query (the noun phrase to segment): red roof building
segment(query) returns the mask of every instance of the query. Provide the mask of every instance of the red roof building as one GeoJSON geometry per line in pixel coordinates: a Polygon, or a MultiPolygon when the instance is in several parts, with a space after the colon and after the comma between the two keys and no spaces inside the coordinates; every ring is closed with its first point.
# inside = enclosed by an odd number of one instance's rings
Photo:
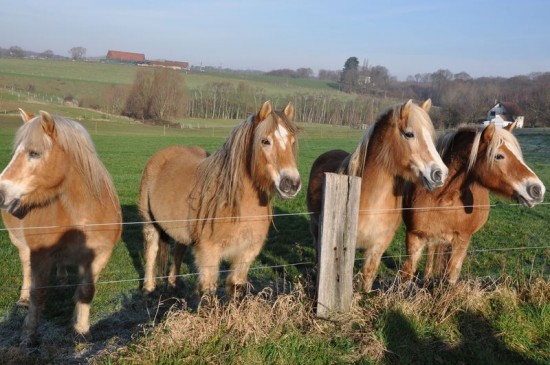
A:
{"type": "Polygon", "coordinates": [[[109,50],[106,57],[106,60],[111,61],[123,62],[134,63],[141,63],[145,62],[145,55],[141,53],[124,52],[122,51],[109,50]]]}

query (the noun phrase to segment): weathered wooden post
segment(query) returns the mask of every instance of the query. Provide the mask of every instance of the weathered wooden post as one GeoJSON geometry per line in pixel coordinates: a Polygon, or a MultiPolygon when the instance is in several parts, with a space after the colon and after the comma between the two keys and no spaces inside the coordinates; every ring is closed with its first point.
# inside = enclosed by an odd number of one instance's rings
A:
{"type": "Polygon", "coordinates": [[[323,201],[320,217],[318,247],[317,306],[317,317],[330,317],[331,313],[341,313],[349,311],[353,294],[353,274],[360,194],[361,178],[331,173],[325,173],[323,201]]]}

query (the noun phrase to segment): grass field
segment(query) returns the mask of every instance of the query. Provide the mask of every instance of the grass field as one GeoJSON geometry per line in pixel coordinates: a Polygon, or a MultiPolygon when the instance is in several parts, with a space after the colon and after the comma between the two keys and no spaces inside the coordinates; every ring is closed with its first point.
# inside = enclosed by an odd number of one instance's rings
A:
{"type": "MultiPolygon", "coordinates": [[[[20,96],[16,101],[20,101],[27,96],[48,103],[59,102],[69,95],[78,100],[87,100],[91,102],[101,102],[100,96],[112,85],[129,85],[133,83],[138,67],[133,65],[113,64],[94,62],[81,62],[0,58],[0,88],[17,91],[20,96]]],[[[350,96],[342,93],[337,94],[333,83],[319,80],[292,79],[261,75],[252,75],[222,72],[218,73],[210,72],[193,72],[187,73],[181,71],[185,86],[188,91],[196,90],[213,83],[228,82],[236,86],[240,83],[245,83],[250,87],[263,90],[268,98],[275,99],[297,93],[330,93],[344,99],[350,96]]],[[[0,110],[12,110],[10,102],[3,105],[0,97],[0,110]]]]}
{"type": "MultiPolygon", "coordinates": [[[[238,120],[183,120],[181,128],[156,127],[86,109],[66,107],[51,100],[71,94],[76,98],[96,97],[112,84],[131,84],[136,70],[134,66],[87,63],[0,59],[0,166],[4,167],[10,159],[13,136],[21,122],[13,112],[19,107],[35,112],[41,109],[79,120],[91,134],[100,156],[111,173],[120,197],[125,224],[123,234],[106,269],[102,272],[91,314],[93,340],[87,343],[74,342],[70,328],[74,288],[51,288],[41,323],[42,345],[37,353],[29,355],[17,347],[20,330],[26,311],[15,306],[21,283],[21,272],[17,252],[4,229],[0,233],[0,363],[27,364],[75,363],[124,364],[158,363],[169,364],[192,363],[264,364],[269,363],[330,364],[338,363],[431,364],[547,364],[550,357],[550,262],[549,234],[550,208],[547,192],[544,205],[529,210],[497,197],[490,198],[494,205],[488,223],[474,238],[462,272],[463,281],[455,287],[412,288],[400,285],[395,279],[405,257],[404,232],[400,229],[385,255],[379,273],[379,292],[356,294],[351,313],[331,321],[317,320],[313,310],[314,251],[311,241],[305,195],[310,166],[319,154],[334,147],[352,151],[363,134],[361,130],[314,124],[300,124],[299,145],[299,166],[304,188],[294,201],[275,200],[275,219],[264,249],[252,266],[249,277],[256,295],[236,304],[219,303],[199,310],[195,293],[196,271],[190,255],[186,257],[179,289],[173,293],[161,288],[151,298],[144,298],[139,290],[143,271],[141,224],[136,207],[138,185],[146,160],[162,147],[173,144],[198,145],[212,152],[221,145],[238,120]]],[[[184,75],[187,88],[197,88],[212,82],[242,82],[265,89],[267,95],[285,95],[300,91],[325,93],[333,90],[329,83],[312,80],[293,80],[264,76],[202,73],[184,75]]],[[[546,185],[550,186],[550,132],[541,130],[525,130],[516,132],[528,163],[546,185]]],[[[74,269],[69,277],[72,284],[77,281],[74,269]]]]}
{"type": "MultiPolygon", "coordinates": [[[[110,263],[102,274],[92,309],[94,343],[73,348],[89,351],[98,346],[102,348],[123,344],[133,339],[138,343],[145,340],[139,334],[155,333],[155,315],[166,312],[168,304],[158,301],[175,294],[161,290],[155,300],[142,298],[139,288],[143,270],[141,228],[136,208],[137,191],[142,169],[147,159],[160,148],[173,144],[198,145],[212,151],[218,148],[237,121],[188,121],[193,128],[178,129],[147,126],[136,123],[87,119],[81,121],[92,135],[100,156],[112,175],[121,200],[125,225],[122,239],[116,247],[110,263]]],[[[475,236],[462,273],[463,278],[491,277],[494,281],[502,277],[517,278],[516,284],[530,285],[532,280],[542,278],[548,291],[550,249],[548,243],[550,209],[547,204],[528,210],[495,197],[489,223],[475,236]]],[[[289,287],[308,285],[314,259],[309,231],[304,189],[294,201],[275,201],[276,214],[295,214],[276,218],[265,247],[249,274],[256,293],[266,287],[286,293],[289,287]]],[[[255,346],[252,354],[246,354],[236,348],[230,351],[235,361],[251,356],[260,356],[264,361],[270,352],[275,358],[297,356],[296,360],[302,363],[328,363],[308,360],[336,356],[344,361],[348,350],[357,359],[357,344],[352,335],[341,332],[335,338],[321,336],[310,339],[299,327],[287,333],[288,337],[278,344],[286,352],[278,355],[269,349],[269,337],[255,346]],[[300,354],[301,345],[318,354],[300,354]]],[[[0,232],[0,283],[1,288],[0,303],[0,353],[8,354],[16,343],[25,311],[15,307],[21,281],[17,251],[10,242],[6,230],[0,232]]],[[[59,359],[61,346],[66,352],[74,347],[70,335],[70,319],[73,307],[71,296],[74,288],[53,288],[50,292],[40,329],[43,334],[43,345],[40,356],[22,359],[37,362],[59,359]]],[[[312,161],[323,151],[334,148],[353,150],[363,131],[345,128],[311,125],[301,125],[300,139],[299,168],[305,188],[312,161]]],[[[514,307],[507,321],[513,321],[514,312],[528,326],[534,326],[531,342],[522,345],[520,355],[537,361],[550,354],[548,331],[550,327],[550,308],[546,302],[538,306],[520,303],[520,308],[514,307]]],[[[536,132],[518,135],[526,159],[546,185],[550,186],[550,135],[536,132]]],[[[401,228],[384,259],[379,275],[384,282],[392,282],[404,258],[403,230],[401,228]]],[[[0,117],[0,165],[5,166],[10,159],[13,135],[20,122],[16,116],[0,117]]],[[[190,275],[183,278],[180,289],[175,295],[185,299],[190,308],[194,308],[195,269],[189,256],[182,272],[190,275]]],[[[182,357],[196,358],[203,350],[183,347],[182,352],[159,351],[158,357],[147,358],[152,362],[179,363],[174,359],[182,357]]],[[[425,331],[450,337],[458,324],[445,322],[444,329],[419,324],[410,331],[425,331]]],[[[360,298],[359,308],[369,307],[384,294],[360,298]]],[[[220,340],[217,332],[207,343],[215,348],[220,340]]],[[[384,325],[400,326],[393,315],[384,325]]],[[[116,356],[102,359],[106,362],[116,361],[116,356]]],[[[372,335],[385,338],[383,331],[372,335]]],[[[406,312],[397,318],[408,318],[406,312]]],[[[76,280],[74,271],[70,282],[76,280]]],[[[204,317],[195,314],[197,320],[204,317]]]]}

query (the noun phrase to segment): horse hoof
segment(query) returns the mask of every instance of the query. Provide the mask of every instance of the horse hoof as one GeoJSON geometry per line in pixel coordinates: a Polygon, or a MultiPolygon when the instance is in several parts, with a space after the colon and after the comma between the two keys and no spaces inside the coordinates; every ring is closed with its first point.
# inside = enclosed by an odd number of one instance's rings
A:
{"type": "Polygon", "coordinates": [[[16,303],[17,306],[20,307],[24,308],[28,308],[30,304],[30,300],[27,298],[22,298],[24,299],[19,299],[16,303]]]}
{"type": "Polygon", "coordinates": [[[74,333],[74,342],[78,344],[83,344],[91,342],[92,338],[90,331],[84,333],[80,333],[76,331],[74,333]]]}

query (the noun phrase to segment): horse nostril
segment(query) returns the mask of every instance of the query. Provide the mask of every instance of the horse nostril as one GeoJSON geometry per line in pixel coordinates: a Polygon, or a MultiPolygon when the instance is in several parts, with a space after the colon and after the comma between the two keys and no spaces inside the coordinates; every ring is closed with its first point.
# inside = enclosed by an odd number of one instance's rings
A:
{"type": "Polygon", "coordinates": [[[534,199],[540,199],[542,196],[542,190],[540,186],[536,184],[532,184],[534,185],[530,185],[527,190],[528,190],[529,195],[534,199]]]}
{"type": "Polygon", "coordinates": [[[301,187],[301,183],[300,179],[294,179],[287,177],[283,177],[279,185],[280,190],[286,193],[293,193],[297,192],[300,188],[301,187]]]}
{"type": "Polygon", "coordinates": [[[279,186],[281,191],[285,192],[286,193],[290,192],[292,188],[292,181],[290,178],[286,177],[284,177],[280,182],[279,186]]]}
{"type": "Polygon", "coordinates": [[[443,173],[441,169],[437,168],[436,168],[432,170],[431,177],[433,181],[437,183],[441,183],[443,179],[443,173]]]}

